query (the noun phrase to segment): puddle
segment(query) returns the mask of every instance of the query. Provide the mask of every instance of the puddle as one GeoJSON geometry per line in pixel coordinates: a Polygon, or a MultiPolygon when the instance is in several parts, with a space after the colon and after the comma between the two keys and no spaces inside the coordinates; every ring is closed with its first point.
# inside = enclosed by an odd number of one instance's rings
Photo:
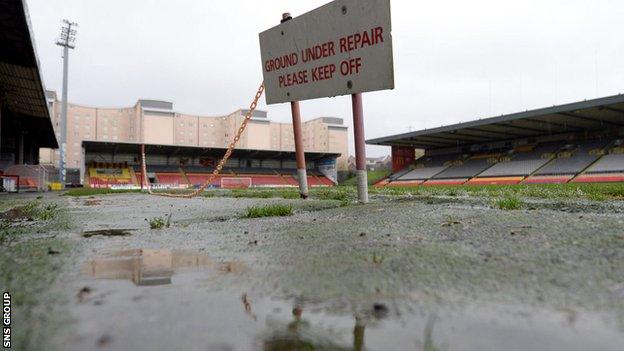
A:
{"type": "MultiPolygon", "coordinates": [[[[332,351],[349,350],[354,351],[455,350],[564,350],[568,351],[605,350],[619,350],[624,340],[623,333],[607,326],[595,316],[579,315],[573,323],[562,313],[533,310],[529,313],[479,306],[456,311],[442,309],[434,312],[407,309],[386,314],[375,314],[374,307],[350,313],[285,299],[275,299],[234,291],[211,291],[191,274],[183,273],[180,280],[195,286],[172,287],[161,291],[149,289],[137,296],[137,288],[132,286],[115,290],[102,305],[84,304],[78,312],[81,319],[87,321],[86,329],[93,333],[84,339],[89,342],[69,350],[79,350],[96,342],[101,335],[109,335],[111,339],[108,350],[186,349],[248,351],[284,351],[303,350],[332,351]]],[[[217,286],[219,281],[208,280],[217,286]]]]}
{"type": "Polygon", "coordinates": [[[182,271],[196,269],[213,269],[225,273],[240,273],[246,268],[242,262],[221,262],[217,263],[210,259],[207,255],[191,251],[181,250],[155,249],[134,249],[113,252],[105,257],[87,261],[82,271],[88,276],[98,279],[106,279],[129,280],[138,286],[147,286],[172,284],[172,277],[176,271],[182,271]]]}
{"type": "Polygon", "coordinates": [[[129,236],[134,229],[102,229],[100,230],[83,231],[82,236],[86,238],[89,238],[95,236],[104,236],[108,237],[113,236],[129,236]]]}
{"type": "Polygon", "coordinates": [[[256,292],[247,275],[235,273],[246,272],[245,264],[238,262],[216,262],[206,254],[185,250],[151,249],[136,249],[111,252],[99,258],[86,262],[83,273],[96,280],[88,281],[89,295],[75,306],[74,313],[78,318],[81,338],[68,346],[68,350],[92,349],[105,336],[107,350],[193,349],[220,351],[280,351],[303,350],[333,351],[476,350],[619,350],[624,341],[624,330],[608,323],[599,316],[575,311],[552,311],[525,306],[477,305],[458,308],[422,308],[398,299],[350,307],[344,303],[338,303],[339,309],[333,307],[337,302],[310,302],[305,299],[272,297],[256,292]]]}

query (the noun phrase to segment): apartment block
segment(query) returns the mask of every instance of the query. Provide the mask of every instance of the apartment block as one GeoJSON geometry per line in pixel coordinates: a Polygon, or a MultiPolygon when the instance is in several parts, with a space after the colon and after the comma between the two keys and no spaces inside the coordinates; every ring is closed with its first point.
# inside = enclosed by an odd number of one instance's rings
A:
{"type": "MultiPolygon", "coordinates": [[[[86,106],[68,102],[66,168],[78,169],[85,164],[82,148],[82,140],[95,141],[144,143],[149,144],[226,148],[232,140],[248,110],[239,109],[227,115],[221,116],[208,116],[192,115],[176,112],[172,102],[140,99],[133,106],[119,108],[86,106]]],[[[341,118],[329,117],[321,117],[303,122],[304,146],[305,152],[329,152],[342,154],[337,161],[337,170],[346,170],[348,157],[347,128],[341,118]]],[[[256,110],[236,146],[242,149],[288,151],[294,151],[294,140],[292,124],[271,121],[266,111],[256,110]]],[[[60,126],[61,104],[55,92],[47,91],[47,97],[55,133],[60,141],[60,126]]],[[[59,150],[40,149],[40,160],[42,164],[58,164],[59,150]]]]}

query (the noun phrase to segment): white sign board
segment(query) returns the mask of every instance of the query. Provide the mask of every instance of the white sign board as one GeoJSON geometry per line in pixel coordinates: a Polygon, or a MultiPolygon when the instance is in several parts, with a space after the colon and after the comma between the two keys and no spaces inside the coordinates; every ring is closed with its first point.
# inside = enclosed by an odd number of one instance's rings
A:
{"type": "Polygon", "coordinates": [[[263,72],[267,104],[271,104],[389,89],[394,89],[390,4],[390,0],[336,0],[317,9],[287,21],[259,34],[263,72]]]}

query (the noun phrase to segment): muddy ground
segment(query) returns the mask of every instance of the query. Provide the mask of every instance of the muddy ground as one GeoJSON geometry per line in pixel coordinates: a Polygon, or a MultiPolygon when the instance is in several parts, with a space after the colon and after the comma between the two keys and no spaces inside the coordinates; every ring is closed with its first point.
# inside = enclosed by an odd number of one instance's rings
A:
{"type": "MultiPolygon", "coordinates": [[[[495,350],[620,350],[624,342],[624,202],[612,202],[527,200],[522,210],[499,210],[490,199],[475,197],[376,197],[370,204],[345,206],[341,201],[223,198],[170,199],[139,194],[72,197],[45,194],[41,204],[57,203],[64,209],[62,225],[40,225],[2,247],[3,255],[18,248],[24,252],[21,263],[40,259],[31,278],[11,283],[10,288],[25,291],[32,297],[28,318],[15,316],[14,330],[30,330],[17,349],[100,350],[495,350]],[[293,204],[295,215],[255,219],[240,218],[249,206],[271,203],[293,204]],[[150,218],[171,216],[170,227],[150,229],[150,218]],[[27,289],[34,280],[41,286],[36,292],[27,289]]],[[[27,199],[7,196],[4,208],[23,203],[27,199]]]]}

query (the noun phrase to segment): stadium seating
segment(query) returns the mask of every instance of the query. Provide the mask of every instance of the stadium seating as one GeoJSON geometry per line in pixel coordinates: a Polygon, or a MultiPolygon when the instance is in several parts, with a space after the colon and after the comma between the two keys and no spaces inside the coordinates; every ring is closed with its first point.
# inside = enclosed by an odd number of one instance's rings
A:
{"type": "Polygon", "coordinates": [[[177,172],[178,173],[163,173],[157,172],[156,175],[156,183],[163,184],[171,185],[173,186],[188,185],[186,180],[184,178],[181,173],[177,172]]]}
{"type": "Polygon", "coordinates": [[[570,181],[576,175],[581,172],[599,158],[602,153],[602,149],[606,145],[607,141],[592,141],[588,142],[584,142],[579,145],[567,145],[564,150],[558,153],[556,158],[536,172],[530,177],[523,182],[525,183],[565,183],[570,181]]]}
{"type": "MultiPolygon", "coordinates": [[[[200,186],[206,183],[210,175],[209,173],[205,173],[201,174],[197,173],[186,173],[186,177],[188,178],[189,182],[192,186],[200,186]]],[[[223,176],[218,176],[213,179],[213,180],[210,185],[216,187],[220,187],[221,183],[221,177],[223,176]]]]}
{"type": "MultiPolygon", "coordinates": [[[[480,174],[478,178],[486,178],[490,177],[495,178],[506,178],[504,181],[508,184],[518,183],[528,176],[542,167],[549,162],[563,145],[562,143],[548,143],[533,147],[529,151],[525,148],[517,148],[514,152],[509,161],[503,161],[495,164],[480,174]]],[[[487,179],[480,179],[481,182],[487,182],[487,179]]]]}
{"type": "MultiPolygon", "coordinates": [[[[294,187],[298,186],[295,169],[269,168],[248,168],[224,167],[221,173],[212,180],[211,185],[213,187],[260,187],[294,187]]],[[[170,166],[154,165],[152,166],[147,166],[147,170],[151,177],[151,182],[155,185],[161,185],[169,187],[180,187],[191,186],[198,187],[204,184],[208,179],[213,171],[213,167],[195,166],[170,166]]],[[[311,187],[322,186],[334,186],[334,182],[317,170],[308,170],[308,184],[311,187]]],[[[137,180],[136,185],[140,187],[142,171],[140,165],[133,165],[134,171],[137,180]]]]}
{"type": "Polygon", "coordinates": [[[449,167],[447,166],[441,166],[437,167],[417,168],[410,171],[402,176],[397,179],[399,180],[407,181],[418,180],[425,180],[430,178],[440,173],[449,167]]]}
{"type": "Polygon", "coordinates": [[[572,182],[620,182],[624,181],[624,155],[620,149],[621,148],[617,148],[611,151],[612,153],[603,156],[593,164],[582,174],[575,178],[572,182]]]}
{"type": "Polygon", "coordinates": [[[487,158],[483,155],[479,155],[471,158],[460,164],[452,165],[445,170],[433,176],[431,179],[424,183],[424,185],[439,185],[462,184],[491,166],[489,159],[494,155],[487,155],[487,158]]]}

